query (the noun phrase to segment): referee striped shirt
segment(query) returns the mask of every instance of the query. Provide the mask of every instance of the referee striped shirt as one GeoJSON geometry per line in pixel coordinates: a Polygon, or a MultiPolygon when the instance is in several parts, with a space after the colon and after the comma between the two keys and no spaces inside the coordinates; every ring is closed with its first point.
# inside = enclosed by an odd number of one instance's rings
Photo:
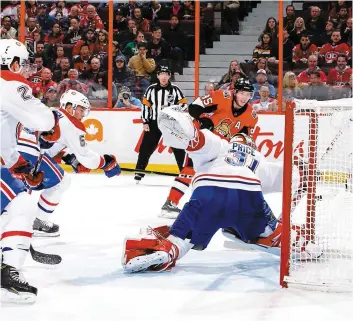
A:
{"type": "Polygon", "coordinates": [[[157,120],[159,111],[165,107],[175,105],[181,105],[182,109],[187,109],[187,102],[186,98],[178,86],[170,83],[167,86],[163,87],[158,83],[153,84],[148,87],[145,93],[142,101],[143,105],[142,110],[142,119],[144,124],[148,124],[153,120],[157,120]]]}

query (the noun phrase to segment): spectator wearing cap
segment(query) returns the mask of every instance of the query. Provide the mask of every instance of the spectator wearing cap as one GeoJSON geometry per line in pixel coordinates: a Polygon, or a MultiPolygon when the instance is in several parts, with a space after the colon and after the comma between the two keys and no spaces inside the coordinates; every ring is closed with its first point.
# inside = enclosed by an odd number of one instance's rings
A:
{"type": "Polygon", "coordinates": [[[315,55],[310,55],[307,62],[308,64],[308,68],[300,73],[297,78],[298,82],[301,84],[308,84],[310,81],[310,74],[315,71],[319,73],[321,82],[326,82],[327,80],[326,74],[318,67],[318,57],[315,55]]]}
{"type": "Polygon", "coordinates": [[[265,70],[263,69],[261,69],[257,71],[256,82],[257,83],[253,84],[254,88],[254,93],[253,97],[250,102],[254,101],[255,100],[260,99],[260,94],[259,92],[261,87],[266,85],[268,88],[270,92],[270,96],[271,98],[275,98],[276,96],[276,90],[274,86],[268,83],[267,78],[267,74],[265,70]]]}
{"type": "Polygon", "coordinates": [[[63,40],[63,44],[65,44],[65,47],[73,48],[76,43],[83,38],[82,37],[81,31],[79,27],[79,23],[77,19],[73,18],[70,21],[70,26],[63,40]]]}
{"type": "Polygon", "coordinates": [[[317,55],[318,53],[318,49],[316,45],[311,43],[309,36],[306,32],[303,32],[300,37],[300,43],[296,45],[293,49],[292,56],[292,60],[295,64],[300,62],[306,64],[307,64],[308,58],[311,55],[317,55]]]}
{"type": "Polygon", "coordinates": [[[261,35],[261,39],[260,44],[259,44],[254,48],[252,57],[252,61],[255,62],[261,57],[268,58],[271,56],[272,38],[271,34],[265,33],[261,35]]]}
{"type": "Polygon", "coordinates": [[[322,101],[328,100],[330,96],[329,89],[329,87],[322,82],[321,83],[320,77],[320,73],[317,71],[312,71],[310,74],[310,79],[309,84],[303,87],[303,98],[306,99],[322,101]]]}
{"type": "Polygon", "coordinates": [[[95,35],[95,31],[92,29],[88,29],[84,31],[82,39],[77,42],[74,46],[72,52],[73,56],[81,54],[80,53],[80,49],[82,45],[82,44],[86,43],[89,47],[90,52],[93,53],[94,51],[96,38],[95,35]]]}
{"type": "Polygon", "coordinates": [[[162,37],[162,32],[161,27],[157,26],[153,28],[152,33],[152,38],[147,44],[147,49],[151,58],[153,58],[156,63],[158,64],[166,60],[171,59],[171,47],[169,43],[165,41],[162,37]]]}
{"type": "Polygon", "coordinates": [[[319,52],[319,56],[326,64],[330,64],[336,62],[337,59],[339,54],[345,54],[346,56],[350,56],[350,50],[349,46],[345,43],[341,43],[341,34],[339,30],[334,30],[332,33],[330,42],[322,46],[319,52]]]}
{"type": "Polygon", "coordinates": [[[134,20],[130,19],[128,22],[128,28],[117,34],[117,39],[120,45],[122,50],[123,50],[128,43],[134,40],[137,34],[137,28],[136,23],[134,20]]]}
{"type": "Polygon", "coordinates": [[[115,19],[113,23],[113,28],[115,31],[116,32],[120,32],[127,29],[128,27],[128,22],[122,11],[121,8],[118,8],[115,12],[115,19]]]}
{"type": "Polygon", "coordinates": [[[275,98],[271,98],[270,95],[270,91],[268,86],[266,85],[262,85],[259,90],[259,94],[260,98],[255,100],[251,102],[252,108],[256,111],[271,111],[275,112],[278,111],[278,106],[277,101],[275,98]]]}
{"type": "Polygon", "coordinates": [[[137,77],[139,81],[139,86],[143,92],[145,91],[150,84],[150,74],[155,70],[156,64],[154,58],[147,58],[148,49],[146,42],[141,42],[137,44],[138,50],[138,54],[132,57],[129,61],[129,67],[135,72],[137,77]]]}
{"type": "Polygon", "coordinates": [[[114,108],[142,108],[142,103],[138,98],[134,97],[133,96],[128,86],[122,86],[119,91],[118,99],[115,105],[114,104],[114,108]]]}
{"type": "Polygon", "coordinates": [[[10,16],[6,16],[2,18],[1,35],[1,39],[17,39],[17,31],[12,25],[12,20],[10,16]]]}
{"type": "Polygon", "coordinates": [[[133,56],[137,54],[138,54],[138,50],[137,45],[139,42],[144,42],[145,40],[144,32],[138,31],[136,35],[136,37],[134,41],[128,43],[125,47],[123,51],[123,53],[127,59],[128,60],[133,56]]]}
{"type": "Polygon", "coordinates": [[[132,17],[136,23],[137,29],[138,31],[147,32],[150,30],[150,26],[149,21],[142,16],[142,13],[141,8],[137,7],[135,7],[133,11],[133,17],[132,17]]]}
{"type": "Polygon", "coordinates": [[[113,81],[119,91],[122,86],[128,86],[126,87],[132,88],[133,92],[135,90],[136,82],[136,75],[135,71],[126,64],[126,60],[124,56],[125,55],[120,55],[115,58],[115,65],[113,69],[113,81]]]}
{"type": "Polygon", "coordinates": [[[79,24],[80,28],[84,29],[88,29],[99,30],[104,29],[104,25],[101,19],[97,13],[95,7],[92,5],[88,5],[87,8],[87,15],[82,17],[79,24]]]}
{"type": "Polygon", "coordinates": [[[164,33],[164,38],[171,46],[171,58],[173,63],[172,68],[172,72],[175,71],[179,73],[179,74],[183,74],[184,57],[186,59],[187,36],[183,29],[180,27],[180,23],[179,19],[177,15],[172,15],[169,22],[169,29],[164,33]]]}
{"type": "Polygon", "coordinates": [[[54,71],[53,76],[53,80],[58,83],[65,79],[66,78],[68,78],[68,73],[70,69],[70,61],[68,57],[62,57],[60,61],[60,69],[54,71]]]}
{"type": "MultiPolygon", "coordinates": [[[[108,96],[108,79],[107,72],[99,72],[97,76],[97,81],[95,82],[91,82],[88,86],[88,92],[87,97],[91,102],[92,106],[97,107],[109,107],[107,106],[108,100],[107,102],[108,96]]],[[[115,105],[117,100],[118,94],[117,89],[113,81],[112,86],[112,102],[113,106],[115,105]]]]}
{"type": "Polygon", "coordinates": [[[50,31],[55,21],[54,17],[50,16],[47,12],[47,6],[44,4],[40,4],[38,8],[38,10],[37,21],[40,26],[43,33],[46,34],[50,31]]]}
{"type": "Polygon", "coordinates": [[[44,43],[53,45],[59,43],[57,44],[61,44],[63,40],[64,36],[63,32],[61,31],[61,27],[58,23],[54,23],[50,32],[44,38],[44,43]]]}
{"type": "Polygon", "coordinates": [[[79,55],[74,57],[74,68],[80,72],[78,73],[82,73],[84,71],[88,71],[90,68],[91,58],[91,54],[89,49],[89,45],[85,43],[83,43],[80,48],[80,53],[79,55]]]}
{"type": "Polygon", "coordinates": [[[56,108],[60,105],[59,100],[59,98],[57,94],[57,89],[55,86],[51,86],[47,88],[43,98],[42,99],[42,103],[49,107],[56,107],[56,108]]]}
{"type": "Polygon", "coordinates": [[[49,87],[55,87],[58,85],[52,79],[52,74],[51,70],[47,68],[43,68],[41,74],[41,82],[35,84],[32,88],[33,95],[40,100],[44,98],[46,92],[49,87]]]}

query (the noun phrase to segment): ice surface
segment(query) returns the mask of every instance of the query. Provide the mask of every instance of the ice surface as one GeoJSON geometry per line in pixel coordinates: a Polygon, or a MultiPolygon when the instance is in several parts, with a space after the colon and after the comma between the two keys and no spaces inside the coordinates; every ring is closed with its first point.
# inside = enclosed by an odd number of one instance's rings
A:
{"type": "MultiPolygon", "coordinates": [[[[262,252],[227,249],[223,247],[224,238],[220,232],[213,239],[208,249],[202,252],[192,251],[182,259],[173,271],[157,274],[125,275],[121,267],[122,243],[125,236],[137,233],[141,227],[171,224],[171,220],[156,218],[167,196],[172,177],[147,176],[140,185],[135,185],[132,175],[109,179],[102,175],[72,175],[72,186],[63,199],[61,204],[51,219],[60,225],[61,237],[51,239],[35,239],[33,243],[35,248],[44,252],[61,254],[64,262],[55,268],[44,266],[27,259],[24,274],[28,281],[39,288],[37,303],[30,306],[1,306],[0,321],[114,321],[138,320],[143,321],[207,321],[211,320],[258,321],[304,321],[308,320],[333,321],[352,321],[352,297],[346,294],[334,294],[281,288],[278,283],[279,277],[279,258],[262,252]]],[[[280,210],[280,197],[272,195],[269,203],[280,210]]]]}

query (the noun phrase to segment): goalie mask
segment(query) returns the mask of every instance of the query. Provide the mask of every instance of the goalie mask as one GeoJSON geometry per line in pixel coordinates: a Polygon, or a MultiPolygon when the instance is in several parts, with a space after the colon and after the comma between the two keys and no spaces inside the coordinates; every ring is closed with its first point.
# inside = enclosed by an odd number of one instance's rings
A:
{"type": "Polygon", "coordinates": [[[230,142],[234,143],[234,142],[246,145],[254,149],[255,150],[257,150],[257,147],[253,138],[243,133],[239,133],[234,136],[233,137],[230,141],[230,142]]]}
{"type": "Polygon", "coordinates": [[[66,109],[68,104],[71,104],[72,110],[72,115],[74,115],[75,111],[77,108],[79,106],[84,109],[84,116],[82,117],[87,117],[90,111],[90,103],[88,99],[81,93],[75,90],[70,89],[63,94],[60,99],[60,108],[66,109]]]}

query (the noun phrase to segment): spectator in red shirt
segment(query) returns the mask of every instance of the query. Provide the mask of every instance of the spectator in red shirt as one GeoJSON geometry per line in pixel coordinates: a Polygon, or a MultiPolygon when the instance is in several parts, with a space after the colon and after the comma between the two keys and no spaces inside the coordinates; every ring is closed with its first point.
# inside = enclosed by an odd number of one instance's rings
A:
{"type": "Polygon", "coordinates": [[[133,11],[133,19],[135,20],[137,27],[138,31],[147,32],[150,30],[149,21],[142,16],[141,8],[137,7],[135,7],[133,11]]]}
{"type": "Polygon", "coordinates": [[[108,49],[108,34],[106,30],[103,29],[99,31],[98,34],[96,41],[94,45],[93,54],[98,55],[102,58],[103,57],[106,55],[107,55],[108,49]]]}
{"type": "Polygon", "coordinates": [[[328,72],[327,83],[327,84],[331,85],[335,87],[341,87],[346,86],[346,85],[349,81],[352,75],[352,68],[350,68],[347,64],[348,60],[346,55],[342,54],[339,54],[337,59],[337,63],[336,67],[332,69],[328,72]]]}
{"type": "Polygon", "coordinates": [[[173,0],[172,3],[172,5],[167,11],[169,18],[172,15],[177,15],[179,18],[179,20],[182,20],[184,15],[185,15],[184,9],[183,7],[178,0],[173,0]]]}
{"type": "Polygon", "coordinates": [[[30,0],[26,2],[26,7],[27,5],[26,12],[27,16],[30,17],[36,17],[37,15],[37,1],[33,0],[30,0]]]}
{"type": "Polygon", "coordinates": [[[308,62],[308,68],[299,74],[297,78],[297,81],[301,84],[310,82],[310,74],[315,71],[319,73],[321,82],[326,82],[327,80],[325,73],[317,66],[318,62],[318,59],[316,55],[310,55],[307,62],[308,62]]]}
{"type": "Polygon", "coordinates": [[[73,56],[79,55],[80,53],[80,49],[83,43],[88,44],[90,52],[93,53],[96,39],[94,30],[89,28],[90,29],[87,29],[83,35],[82,39],[77,42],[73,48],[73,56]]]}
{"type": "Polygon", "coordinates": [[[44,41],[45,44],[53,44],[62,43],[64,36],[64,35],[61,30],[61,26],[57,23],[53,23],[55,24],[52,26],[51,32],[47,35],[45,36],[44,41]]]}
{"type": "Polygon", "coordinates": [[[87,15],[82,18],[79,25],[80,25],[80,28],[85,29],[89,28],[95,30],[99,30],[104,29],[104,25],[101,19],[97,13],[95,7],[92,5],[88,5],[87,8],[87,15]]]}
{"type": "Polygon", "coordinates": [[[334,63],[337,59],[338,55],[341,53],[349,56],[350,50],[349,46],[345,43],[341,43],[341,32],[338,30],[336,30],[332,32],[331,38],[331,42],[326,44],[325,45],[321,47],[319,54],[321,59],[326,63],[331,64],[329,63],[334,63]]]}
{"type": "Polygon", "coordinates": [[[315,54],[317,54],[318,50],[317,46],[311,43],[308,34],[305,32],[303,32],[300,37],[300,43],[296,45],[293,49],[292,61],[295,63],[303,62],[302,63],[306,64],[309,56],[315,54]]]}
{"type": "Polygon", "coordinates": [[[79,73],[90,70],[91,55],[88,44],[85,43],[81,45],[80,51],[80,55],[75,57],[74,58],[74,67],[79,73]]]}
{"type": "Polygon", "coordinates": [[[51,70],[47,68],[43,68],[41,74],[41,78],[42,78],[41,82],[40,82],[36,84],[32,87],[32,91],[34,96],[39,99],[43,99],[48,88],[51,87],[56,87],[57,85],[52,79],[52,74],[51,70]]]}
{"type": "Polygon", "coordinates": [[[43,67],[44,59],[43,61],[43,56],[39,54],[35,54],[34,61],[34,63],[37,67],[37,72],[31,75],[31,76],[29,79],[30,82],[34,84],[41,82],[42,78],[41,79],[41,74],[43,67]]]}

